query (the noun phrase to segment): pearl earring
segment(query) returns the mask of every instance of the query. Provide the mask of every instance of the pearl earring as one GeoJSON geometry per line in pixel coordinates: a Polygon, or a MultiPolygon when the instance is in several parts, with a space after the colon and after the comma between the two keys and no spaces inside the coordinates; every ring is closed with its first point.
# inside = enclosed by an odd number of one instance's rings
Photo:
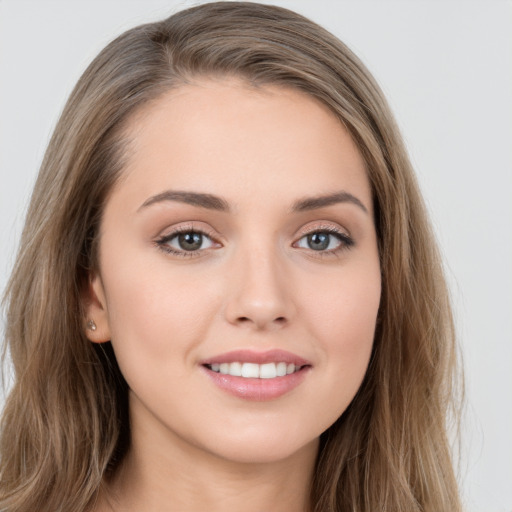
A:
{"type": "Polygon", "coordinates": [[[93,320],[88,320],[87,325],[87,329],[93,331],[94,331],[98,328],[93,320]]]}

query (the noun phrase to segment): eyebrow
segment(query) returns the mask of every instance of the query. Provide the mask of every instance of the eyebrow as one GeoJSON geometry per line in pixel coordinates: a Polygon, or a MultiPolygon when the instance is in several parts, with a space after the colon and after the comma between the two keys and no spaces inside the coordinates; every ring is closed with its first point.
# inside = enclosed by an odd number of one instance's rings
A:
{"type": "Polygon", "coordinates": [[[144,202],[138,210],[163,201],[174,201],[188,204],[208,209],[224,212],[229,212],[230,208],[227,201],[217,196],[211,194],[182,191],[176,191],[168,190],[151,197],[144,202]]]}
{"type": "MultiPolygon", "coordinates": [[[[172,201],[179,202],[212,210],[223,212],[230,212],[231,210],[228,202],[224,199],[218,196],[210,194],[184,191],[178,191],[168,190],[149,198],[139,207],[138,211],[157,203],[168,201],[172,201]]],[[[292,204],[291,212],[303,212],[318,209],[340,203],[350,203],[357,206],[366,213],[369,213],[364,204],[355,196],[345,191],[339,191],[331,194],[302,198],[292,204]]]]}
{"type": "Polygon", "coordinates": [[[292,212],[303,212],[329,206],[340,203],[350,203],[356,205],[366,213],[368,213],[368,210],[364,204],[355,196],[345,191],[339,191],[331,194],[310,197],[306,197],[295,202],[292,207],[292,212]]]}

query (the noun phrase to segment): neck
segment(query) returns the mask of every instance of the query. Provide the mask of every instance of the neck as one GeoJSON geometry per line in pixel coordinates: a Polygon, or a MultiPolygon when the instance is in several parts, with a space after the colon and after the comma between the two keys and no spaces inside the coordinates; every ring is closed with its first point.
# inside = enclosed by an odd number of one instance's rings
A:
{"type": "Polygon", "coordinates": [[[181,512],[241,510],[248,512],[270,511],[275,512],[307,512],[309,508],[309,493],[318,447],[317,439],[284,459],[253,463],[229,460],[191,445],[176,435],[143,428],[132,420],[131,446],[120,468],[100,499],[97,511],[101,512],[109,510],[128,512],[144,510],[152,512],[181,512]]]}

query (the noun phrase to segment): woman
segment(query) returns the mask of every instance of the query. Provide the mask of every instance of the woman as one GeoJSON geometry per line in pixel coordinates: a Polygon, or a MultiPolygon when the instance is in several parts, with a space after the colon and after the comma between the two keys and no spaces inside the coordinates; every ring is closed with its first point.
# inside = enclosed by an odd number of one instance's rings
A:
{"type": "Polygon", "coordinates": [[[249,3],[220,2],[192,8],[161,22],[133,28],[106,47],[87,69],[73,92],[48,148],[31,202],[17,262],[8,290],[7,339],[17,378],[5,408],[2,427],[0,505],[3,511],[63,510],[284,510],[328,511],[357,510],[452,511],[460,508],[445,430],[454,369],[453,327],[441,266],[415,179],[389,109],[377,85],[358,59],[336,38],[310,21],[285,9],[249,3]]]}

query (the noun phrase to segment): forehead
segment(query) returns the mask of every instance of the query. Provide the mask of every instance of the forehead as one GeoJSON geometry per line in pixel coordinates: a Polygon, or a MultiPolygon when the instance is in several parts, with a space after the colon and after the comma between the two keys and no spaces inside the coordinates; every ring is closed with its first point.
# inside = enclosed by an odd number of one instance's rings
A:
{"type": "Polygon", "coordinates": [[[339,119],[322,103],[301,91],[277,86],[254,87],[235,79],[201,81],[170,90],[137,113],[128,124],[129,154],[121,186],[130,187],[139,198],[158,193],[167,188],[200,191],[231,197],[235,204],[244,197],[257,197],[257,193],[265,193],[267,200],[277,192],[283,201],[289,196],[319,194],[346,187],[361,195],[369,207],[371,193],[363,160],[356,146],[339,119]]]}

